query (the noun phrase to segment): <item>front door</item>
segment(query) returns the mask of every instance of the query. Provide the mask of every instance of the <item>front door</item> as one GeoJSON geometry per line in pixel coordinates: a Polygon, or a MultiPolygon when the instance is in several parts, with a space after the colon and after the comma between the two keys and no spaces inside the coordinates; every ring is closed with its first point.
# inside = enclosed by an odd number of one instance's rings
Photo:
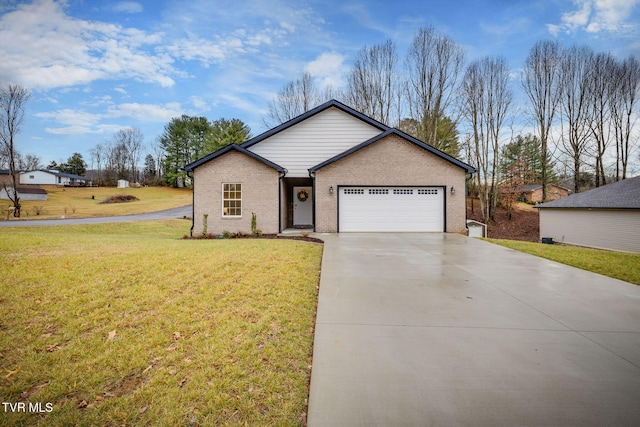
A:
{"type": "Polygon", "coordinates": [[[313,224],[313,210],[312,191],[312,187],[293,187],[293,203],[294,207],[293,212],[293,223],[294,227],[309,226],[310,228],[313,224]]]}

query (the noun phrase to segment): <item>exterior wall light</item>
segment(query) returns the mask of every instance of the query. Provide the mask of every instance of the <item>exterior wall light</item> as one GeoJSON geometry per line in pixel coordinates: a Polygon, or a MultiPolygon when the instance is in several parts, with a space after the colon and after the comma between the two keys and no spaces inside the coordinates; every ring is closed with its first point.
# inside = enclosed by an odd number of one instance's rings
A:
{"type": "Polygon", "coordinates": [[[333,186],[330,186],[329,189],[329,193],[332,194],[334,193],[334,189],[333,186]]]}
{"type": "Polygon", "coordinates": [[[454,195],[455,193],[455,188],[452,186],[450,190],[451,195],[454,195]]]}

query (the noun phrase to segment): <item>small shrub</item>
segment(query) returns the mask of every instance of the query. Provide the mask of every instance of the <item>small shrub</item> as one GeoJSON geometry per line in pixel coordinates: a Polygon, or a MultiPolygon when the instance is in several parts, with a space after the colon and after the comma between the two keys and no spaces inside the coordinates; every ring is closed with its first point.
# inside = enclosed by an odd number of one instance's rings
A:
{"type": "Polygon", "coordinates": [[[45,208],[42,206],[34,205],[32,209],[33,209],[33,211],[34,215],[38,216],[42,214],[45,214],[46,212],[45,208]]]}
{"type": "Polygon", "coordinates": [[[301,231],[301,236],[305,238],[307,238],[309,236],[309,232],[305,231],[303,231],[302,233],[301,231]]]}
{"type": "Polygon", "coordinates": [[[257,234],[257,221],[256,214],[254,213],[252,213],[251,226],[251,233],[254,238],[257,234]]]}
{"type": "Polygon", "coordinates": [[[206,236],[207,235],[208,225],[208,214],[203,214],[203,229],[202,234],[206,236]]]}

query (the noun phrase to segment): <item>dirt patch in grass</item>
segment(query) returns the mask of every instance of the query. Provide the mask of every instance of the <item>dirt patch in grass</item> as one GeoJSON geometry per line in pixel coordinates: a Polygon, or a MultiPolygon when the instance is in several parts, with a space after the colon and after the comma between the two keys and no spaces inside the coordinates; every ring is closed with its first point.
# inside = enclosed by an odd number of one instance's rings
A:
{"type": "Polygon", "coordinates": [[[100,204],[126,203],[135,201],[139,201],[139,198],[136,197],[132,195],[113,195],[103,200],[100,204]]]}
{"type": "MultiPolygon", "coordinates": [[[[518,203],[512,213],[511,219],[509,219],[507,209],[499,207],[495,214],[495,221],[487,224],[487,230],[488,238],[514,240],[535,242],[539,242],[539,210],[529,205],[522,203],[518,203]]],[[[471,202],[467,200],[467,218],[475,220],[480,222],[484,222],[482,217],[478,199],[474,200],[474,210],[471,209],[471,202]]]]}

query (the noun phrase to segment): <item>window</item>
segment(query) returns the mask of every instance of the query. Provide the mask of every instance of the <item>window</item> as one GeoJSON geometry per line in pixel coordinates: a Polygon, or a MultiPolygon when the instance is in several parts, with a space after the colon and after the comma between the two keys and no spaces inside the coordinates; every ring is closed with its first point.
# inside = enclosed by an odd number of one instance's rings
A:
{"type": "Polygon", "coordinates": [[[241,195],[242,191],[242,184],[237,183],[233,184],[229,184],[225,183],[223,186],[223,208],[222,217],[242,217],[242,199],[241,195]]]}
{"type": "Polygon", "coordinates": [[[347,188],[345,189],[344,190],[344,194],[356,194],[360,195],[364,194],[364,189],[357,189],[351,188],[347,188]]]}
{"type": "Polygon", "coordinates": [[[393,192],[394,195],[398,195],[402,194],[407,195],[413,194],[413,189],[394,189],[393,192]]]}
{"type": "Polygon", "coordinates": [[[33,175],[29,175],[29,179],[35,179],[35,176],[33,175]]]}

